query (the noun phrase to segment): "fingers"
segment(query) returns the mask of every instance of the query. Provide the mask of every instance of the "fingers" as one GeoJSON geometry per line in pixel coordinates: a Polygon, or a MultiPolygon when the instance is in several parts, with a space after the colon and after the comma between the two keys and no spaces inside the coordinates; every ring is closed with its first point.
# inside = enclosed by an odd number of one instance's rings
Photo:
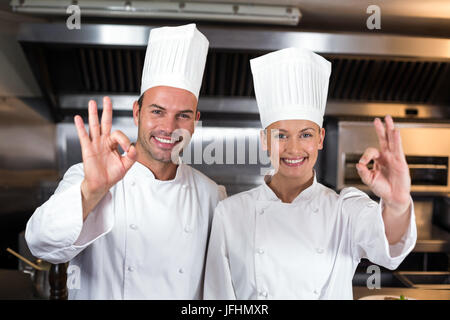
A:
{"type": "Polygon", "coordinates": [[[389,115],[385,116],[386,132],[388,143],[388,147],[390,151],[394,151],[395,149],[395,141],[394,143],[395,138],[394,129],[395,131],[394,124],[392,117],[389,115]]]}
{"type": "Polygon", "coordinates": [[[77,115],[74,117],[75,127],[76,125],[77,132],[80,142],[82,150],[87,148],[90,144],[90,142],[91,142],[87,132],[86,131],[83,120],[79,115],[77,115]]]}
{"type": "Polygon", "coordinates": [[[100,136],[100,129],[97,110],[97,105],[95,101],[90,99],[89,104],[88,110],[89,116],[89,131],[90,135],[93,140],[99,138],[100,136]]]}
{"type": "Polygon", "coordinates": [[[385,127],[382,122],[378,117],[374,121],[375,129],[377,134],[381,151],[390,150],[388,151],[397,152],[402,151],[401,146],[401,142],[399,139],[399,130],[395,128],[393,119],[389,114],[385,118],[385,127]]]}
{"type": "Polygon", "coordinates": [[[358,164],[356,164],[356,168],[364,184],[371,186],[373,179],[373,177],[374,171],[370,170],[367,166],[368,163],[372,160],[376,160],[380,155],[379,151],[375,148],[370,147],[366,149],[364,153],[360,159],[358,164]]]}
{"type": "Polygon", "coordinates": [[[375,128],[379,143],[380,149],[383,151],[387,149],[388,148],[388,144],[387,140],[386,133],[384,126],[382,122],[379,118],[377,118],[374,120],[374,124],[375,128]]]}
{"type": "Polygon", "coordinates": [[[121,147],[126,153],[125,155],[121,157],[121,161],[126,171],[133,165],[137,158],[137,154],[136,147],[130,141],[126,135],[122,132],[118,130],[116,131],[115,131],[111,134],[111,138],[114,143],[118,143],[121,147]]]}
{"type": "Polygon", "coordinates": [[[130,141],[126,135],[122,132],[118,130],[112,133],[110,137],[111,138],[111,142],[113,146],[119,144],[121,147],[126,153],[125,155],[121,157],[121,161],[126,171],[133,165],[137,158],[137,151],[135,146],[130,141]]]}
{"type": "Polygon", "coordinates": [[[401,140],[400,132],[398,128],[397,130],[394,125],[394,121],[390,115],[387,115],[385,118],[386,128],[386,132],[388,144],[388,149],[398,155],[404,156],[401,140]]]}
{"type": "Polygon", "coordinates": [[[126,155],[122,156],[121,159],[123,165],[126,171],[134,164],[137,158],[137,151],[135,146],[133,145],[135,144],[131,144],[127,151],[126,155]]]}
{"type": "Polygon", "coordinates": [[[371,170],[368,169],[367,166],[364,165],[360,163],[356,164],[357,171],[363,182],[365,184],[370,187],[372,183],[373,177],[372,179],[373,174],[372,174],[371,170]]]}
{"type": "Polygon", "coordinates": [[[110,137],[111,144],[111,148],[115,148],[115,147],[118,143],[124,151],[127,153],[131,145],[131,143],[127,136],[122,132],[118,130],[117,130],[113,132],[110,137]]]}
{"type": "Polygon", "coordinates": [[[359,163],[365,166],[372,160],[373,160],[377,159],[380,155],[379,151],[375,148],[370,147],[366,149],[359,161],[359,163]]]}
{"type": "Polygon", "coordinates": [[[108,97],[104,97],[103,100],[103,109],[101,121],[101,134],[104,134],[109,135],[111,130],[112,124],[112,103],[110,98],[108,97]]]}

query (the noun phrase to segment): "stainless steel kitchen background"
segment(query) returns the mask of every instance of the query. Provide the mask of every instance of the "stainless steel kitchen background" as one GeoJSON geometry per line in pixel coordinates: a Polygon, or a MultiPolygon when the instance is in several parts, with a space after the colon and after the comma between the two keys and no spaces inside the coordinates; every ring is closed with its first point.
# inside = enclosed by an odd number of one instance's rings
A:
{"type": "MultiPolygon", "coordinates": [[[[245,1],[252,4],[274,5],[300,9],[301,17],[298,25],[277,25],[201,20],[151,19],[111,16],[82,16],[81,30],[68,30],[65,21],[67,14],[33,13],[20,11],[20,0],[14,12],[8,0],[0,3],[0,217],[0,268],[17,268],[17,259],[4,251],[7,246],[18,249],[18,235],[35,209],[51,195],[68,167],[81,161],[81,153],[73,122],[73,115],[80,114],[86,117],[89,98],[100,102],[104,95],[111,96],[115,110],[113,128],[124,131],[133,141],[138,133],[131,117],[132,104],[138,97],[141,73],[149,31],[154,27],[195,22],[211,43],[199,102],[202,124],[194,134],[191,149],[200,144],[204,151],[215,136],[223,144],[222,164],[192,164],[198,169],[226,187],[229,195],[252,188],[262,182],[261,162],[250,164],[250,153],[246,154],[244,164],[238,157],[238,148],[243,147],[248,153],[256,144],[259,152],[259,120],[248,59],[270,51],[292,46],[306,46],[333,62],[325,121],[326,142],[317,165],[318,180],[338,191],[347,186],[355,186],[364,189],[354,170],[354,162],[367,146],[377,146],[371,120],[391,113],[401,129],[405,150],[413,176],[413,197],[417,207],[420,239],[412,257],[403,264],[404,270],[449,270],[450,234],[450,212],[449,205],[450,183],[449,159],[450,153],[450,1],[269,1],[245,1]],[[369,30],[366,25],[367,7],[374,4],[381,6],[381,30],[369,30]],[[234,143],[228,149],[225,140],[234,143]]],[[[238,1],[219,1],[236,5],[243,4],[238,1]]],[[[356,282],[365,275],[355,275],[356,282]]]]}

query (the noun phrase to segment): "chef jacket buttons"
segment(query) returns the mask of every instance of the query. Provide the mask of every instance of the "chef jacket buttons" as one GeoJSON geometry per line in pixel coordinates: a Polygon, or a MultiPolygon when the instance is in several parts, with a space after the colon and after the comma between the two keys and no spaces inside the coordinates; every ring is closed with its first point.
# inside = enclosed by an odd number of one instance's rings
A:
{"type": "Polygon", "coordinates": [[[185,273],[184,272],[184,269],[182,268],[181,268],[177,271],[181,274],[185,273]]]}
{"type": "Polygon", "coordinates": [[[131,266],[129,266],[128,269],[129,272],[133,272],[134,270],[135,269],[131,266]]]}
{"type": "Polygon", "coordinates": [[[317,213],[319,210],[319,208],[314,208],[313,211],[315,213],[317,213]]]}
{"type": "Polygon", "coordinates": [[[268,292],[266,291],[261,291],[260,290],[259,295],[266,298],[268,296],[268,292]]]}
{"type": "Polygon", "coordinates": [[[184,229],[184,232],[189,233],[191,232],[191,230],[187,225],[184,229]]]}
{"type": "Polygon", "coordinates": [[[132,181],[131,184],[131,186],[135,186],[136,182],[135,184],[135,181],[132,181]]]}
{"type": "Polygon", "coordinates": [[[319,293],[318,290],[314,290],[313,294],[314,293],[316,295],[320,294],[319,293]]]}
{"type": "Polygon", "coordinates": [[[264,252],[265,252],[263,248],[259,248],[257,251],[258,254],[264,254],[264,252]]]}
{"type": "Polygon", "coordinates": [[[260,215],[264,214],[264,209],[261,209],[259,213],[260,215]]]}
{"type": "Polygon", "coordinates": [[[318,254],[321,254],[325,251],[321,248],[317,248],[316,251],[318,254]]]}
{"type": "Polygon", "coordinates": [[[138,228],[138,226],[134,224],[130,224],[130,228],[134,230],[137,230],[138,228]]]}

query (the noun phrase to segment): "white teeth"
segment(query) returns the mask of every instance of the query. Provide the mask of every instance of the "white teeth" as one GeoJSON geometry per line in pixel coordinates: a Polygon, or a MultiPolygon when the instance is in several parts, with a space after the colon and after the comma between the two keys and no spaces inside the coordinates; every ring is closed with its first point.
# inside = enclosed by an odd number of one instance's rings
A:
{"type": "Polygon", "coordinates": [[[288,159],[284,159],[285,162],[292,164],[296,164],[302,162],[304,162],[302,161],[306,158],[302,158],[300,159],[292,160],[288,159]]]}
{"type": "Polygon", "coordinates": [[[175,143],[176,141],[177,140],[170,139],[166,139],[154,136],[154,138],[158,141],[162,143],[169,144],[175,143]]]}

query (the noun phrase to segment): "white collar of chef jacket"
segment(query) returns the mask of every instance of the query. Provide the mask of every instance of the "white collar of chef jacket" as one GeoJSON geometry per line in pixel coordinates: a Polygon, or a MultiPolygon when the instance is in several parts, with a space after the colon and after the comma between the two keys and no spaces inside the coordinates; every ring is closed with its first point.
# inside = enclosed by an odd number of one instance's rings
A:
{"type": "MultiPolygon", "coordinates": [[[[307,188],[300,193],[292,202],[292,204],[296,203],[300,201],[307,201],[311,200],[314,194],[314,190],[316,189],[317,183],[316,176],[316,172],[313,168],[313,181],[312,185],[307,188]]],[[[267,184],[270,180],[271,179],[271,175],[269,174],[264,177],[264,182],[261,187],[262,192],[261,190],[260,199],[258,200],[262,200],[281,201],[267,184]]]]}
{"type": "Polygon", "coordinates": [[[160,184],[173,183],[182,183],[182,185],[185,181],[184,176],[185,178],[184,167],[187,166],[183,163],[182,162],[180,157],[179,160],[179,164],[176,171],[176,175],[174,179],[168,180],[162,180],[156,179],[156,178],[151,170],[149,169],[144,165],[137,161],[135,163],[130,170],[133,174],[135,176],[138,178],[148,179],[160,184]]]}

